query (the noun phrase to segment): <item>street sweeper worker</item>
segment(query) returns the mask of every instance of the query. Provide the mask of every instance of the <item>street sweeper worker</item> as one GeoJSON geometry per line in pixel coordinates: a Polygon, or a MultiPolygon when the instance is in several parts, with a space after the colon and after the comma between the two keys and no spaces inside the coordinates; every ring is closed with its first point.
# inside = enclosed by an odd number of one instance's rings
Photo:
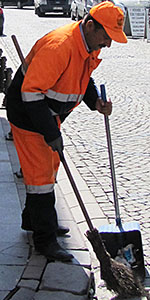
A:
{"type": "Polygon", "coordinates": [[[36,42],[26,58],[26,62],[28,67],[25,74],[22,66],[19,67],[9,88],[7,96],[7,114],[11,127],[15,144],[23,174],[26,190],[26,200],[24,209],[22,215],[22,230],[33,230],[33,240],[35,248],[39,253],[50,259],[65,261],[71,260],[73,256],[60,246],[57,240],[57,235],[61,235],[67,233],[70,229],[58,226],[57,215],[55,208],[55,196],[54,191],[55,177],[58,170],[63,151],[63,140],[60,129],[61,124],[77,105],[84,101],[91,110],[96,110],[101,113],[106,115],[110,115],[112,110],[112,102],[103,103],[91,75],[93,70],[98,66],[101,61],[98,57],[102,48],[111,46],[112,40],[121,43],[127,43],[127,38],[123,31],[123,27],[124,15],[121,9],[110,2],[106,1],[93,7],[85,18],[78,22],[72,22],[47,34],[36,42]]]}

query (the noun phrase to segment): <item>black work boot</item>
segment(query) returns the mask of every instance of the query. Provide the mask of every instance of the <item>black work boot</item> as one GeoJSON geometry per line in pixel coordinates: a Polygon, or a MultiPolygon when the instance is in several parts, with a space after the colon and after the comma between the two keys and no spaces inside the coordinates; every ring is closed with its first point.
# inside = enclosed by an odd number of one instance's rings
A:
{"type": "Polygon", "coordinates": [[[25,207],[22,212],[22,221],[21,228],[24,230],[29,231],[33,231],[32,229],[30,217],[29,212],[26,206],[25,207]]]}
{"type": "Polygon", "coordinates": [[[40,245],[35,246],[35,250],[39,252],[40,254],[45,256],[48,260],[58,260],[64,262],[71,261],[73,259],[73,255],[68,253],[67,251],[60,246],[56,240],[46,245],[40,245]]]}
{"type": "MultiPolygon", "coordinates": [[[[22,221],[21,228],[24,230],[29,231],[33,231],[32,224],[31,226],[31,221],[29,212],[30,200],[31,196],[27,195],[26,200],[25,206],[22,213],[22,221]]],[[[69,228],[67,227],[61,226],[63,225],[58,225],[58,221],[57,223],[57,227],[56,232],[57,236],[62,236],[68,233],[69,232],[69,228]]],[[[53,192],[52,196],[55,197],[53,192]]]]}
{"type": "Polygon", "coordinates": [[[61,225],[58,225],[57,228],[56,232],[57,236],[62,236],[68,233],[70,230],[68,227],[65,227],[61,225]]]}
{"type": "MultiPolygon", "coordinates": [[[[29,219],[27,214],[26,216],[25,210],[25,208],[22,213],[22,223],[21,228],[24,230],[29,231],[33,231],[30,220],[30,217],[29,219]]],[[[63,227],[65,226],[58,225],[56,232],[57,236],[63,236],[69,232],[71,230],[67,227],[63,227]]]]}

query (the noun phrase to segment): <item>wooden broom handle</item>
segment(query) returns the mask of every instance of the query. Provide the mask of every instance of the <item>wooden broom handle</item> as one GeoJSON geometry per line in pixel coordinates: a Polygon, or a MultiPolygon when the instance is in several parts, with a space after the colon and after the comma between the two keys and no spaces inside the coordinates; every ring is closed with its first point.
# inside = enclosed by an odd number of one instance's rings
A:
{"type": "Polygon", "coordinates": [[[26,73],[28,66],[26,62],[20,47],[18,43],[17,39],[15,35],[12,35],[11,37],[15,46],[16,49],[19,57],[23,65],[23,66],[25,73],[26,73]]]}

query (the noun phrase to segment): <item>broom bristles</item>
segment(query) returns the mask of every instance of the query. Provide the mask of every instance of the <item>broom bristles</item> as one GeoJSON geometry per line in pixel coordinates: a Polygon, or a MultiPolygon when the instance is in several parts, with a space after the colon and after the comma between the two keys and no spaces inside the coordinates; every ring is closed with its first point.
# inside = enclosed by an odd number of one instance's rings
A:
{"type": "Polygon", "coordinates": [[[115,292],[120,296],[128,297],[135,296],[146,296],[147,294],[140,280],[136,277],[135,276],[131,268],[130,268],[126,266],[122,263],[118,262],[111,258],[110,254],[107,252],[105,246],[97,229],[95,229],[91,231],[87,231],[86,235],[88,239],[91,243],[94,251],[97,257],[100,262],[101,275],[102,279],[106,282],[106,285],[109,290],[113,290],[115,292]]]}

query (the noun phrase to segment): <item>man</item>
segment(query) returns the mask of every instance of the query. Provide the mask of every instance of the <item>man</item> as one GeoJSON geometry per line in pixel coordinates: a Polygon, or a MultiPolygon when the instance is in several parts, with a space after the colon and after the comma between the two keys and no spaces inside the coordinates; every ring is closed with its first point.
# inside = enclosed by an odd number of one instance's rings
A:
{"type": "Polygon", "coordinates": [[[26,74],[21,66],[15,75],[7,95],[7,113],[12,129],[14,141],[18,154],[23,174],[27,194],[25,206],[22,215],[22,228],[26,230],[32,230],[35,249],[49,259],[51,258],[63,261],[69,261],[74,257],[65,250],[61,248],[57,241],[57,234],[65,234],[69,229],[62,228],[58,225],[55,207],[55,199],[54,190],[55,178],[59,165],[63,155],[63,142],[60,130],[60,125],[76,106],[83,100],[91,110],[97,110],[103,114],[110,115],[112,108],[111,102],[104,103],[100,97],[91,75],[92,71],[98,66],[101,60],[97,58],[102,47],[110,47],[112,40],[122,43],[126,43],[127,39],[122,29],[124,16],[122,10],[109,2],[104,2],[91,8],[90,13],[81,21],[72,23],[55,30],[49,33],[37,41],[26,58],[26,62],[28,66],[26,74]]]}

